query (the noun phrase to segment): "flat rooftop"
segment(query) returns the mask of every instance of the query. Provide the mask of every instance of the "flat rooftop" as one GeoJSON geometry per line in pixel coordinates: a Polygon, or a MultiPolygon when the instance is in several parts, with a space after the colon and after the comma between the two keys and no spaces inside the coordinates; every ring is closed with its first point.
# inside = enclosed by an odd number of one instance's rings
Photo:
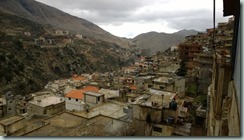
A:
{"type": "Polygon", "coordinates": [[[152,81],[156,82],[163,83],[169,83],[173,82],[173,79],[172,78],[164,77],[158,77],[160,78],[156,78],[152,81]]]}
{"type": "Polygon", "coordinates": [[[103,88],[99,90],[99,93],[104,94],[104,95],[106,99],[109,98],[115,97],[119,97],[119,90],[115,90],[105,89],[103,88]]]}
{"type": "Polygon", "coordinates": [[[51,96],[49,97],[47,97],[43,99],[39,99],[31,101],[29,103],[34,105],[42,107],[46,107],[52,105],[58,104],[64,102],[64,98],[63,97],[51,96]]]}
{"type": "Polygon", "coordinates": [[[135,78],[137,79],[148,79],[156,77],[151,75],[145,75],[147,76],[141,76],[135,78]]]}
{"type": "Polygon", "coordinates": [[[36,130],[25,135],[23,136],[123,136],[123,129],[127,128],[129,124],[109,117],[99,115],[90,119],[89,119],[66,112],[63,113],[55,116],[44,121],[49,124],[45,126],[36,130]]]}
{"type": "Polygon", "coordinates": [[[82,112],[75,112],[73,113],[79,116],[81,116],[85,118],[91,118],[96,116],[101,115],[107,116],[113,118],[120,118],[126,116],[127,114],[123,112],[123,107],[127,106],[126,105],[125,103],[119,102],[108,102],[104,103],[91,109],[90,109],[88,113],[84,111],[82,112]]]}
{"type": "Polygon", "coordinates": [[[155,108],[159,108],[163,107],[165,108],[169,108],[169,105],[170,103],[174,98],[177,94],[178,93],[163,91],[151,89],[149,89],[149,93],[151,94],[145,94],[136,98],[135,100],[137,101],[133,102],[133,104],[139,104],[145,106],[153,107],[155,108]],[[157,104],[153,106],[152,103],[152,102],[157,103],[157,104]],[[162,95],[164,95],[163,99],[163,103],[162,100],[162,95]]]}
{"type": "Polygon", "coordinates": [[[5,119],[0,120],[0,124],[5,125],[3,126],[7,126],[21,120],[25,118],[25,117],[17,115],[13,116],[12,116],[8,118],[3,118],[5,119]]]}
{"type": "Polygon", "coordinates": [[[84,94],[93,96],[98,97],[105,95],[101,93],[92,92],[88,91],[89,92],[84,92],[84,94]]]}

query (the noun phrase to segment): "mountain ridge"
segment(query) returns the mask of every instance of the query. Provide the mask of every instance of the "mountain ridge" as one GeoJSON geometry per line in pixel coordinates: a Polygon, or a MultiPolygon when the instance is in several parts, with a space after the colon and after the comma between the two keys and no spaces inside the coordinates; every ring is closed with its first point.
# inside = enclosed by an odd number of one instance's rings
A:
{"type": "Polygon", "coordinates": [[[24,0],[26,1],[18,0],[1,0],[0,3],[0,9],[3,13],[4,12],[24,18],[31,20],[31,21],[45,25],[50,25],[55,28],[58,29],[64,30],[68,30],[74,33],[80,33],[83,35],[100,40],[108,41],[108,42],[117,44],[121,47],[128,48],[128,40],[117,37],[104,30],[95,24],[84,19],[73,16],[58,9],[39,2],[32,0],[24,0]]]}
{"type": "Polygon", "coordinates": [[[153,31],[151,32],[143,33],[138,35],[132,39],[130,40],[133,42],[135,50],[136,49],[140,48],[141,49],[146,49],[151,52],[148,53],[151,55],[157,52],[158,51],[164,51],[170,47],[178,45],[185,37],[186,36],[193,35],[198,33],[198,31],[194,30],[187,30],[186,29],[170,34],[171,33],[157,32],[153,31]]]}

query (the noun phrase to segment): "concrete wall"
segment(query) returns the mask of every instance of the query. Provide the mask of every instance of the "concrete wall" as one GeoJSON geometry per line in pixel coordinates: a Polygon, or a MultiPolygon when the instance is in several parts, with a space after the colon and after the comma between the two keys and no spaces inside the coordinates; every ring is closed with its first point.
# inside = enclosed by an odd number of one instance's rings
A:
{"type": "Polygon", "coordinates": [[[26,119],[22,118],[24,119],[15,122],[6,126],[5,126],[2,124],[0,124],[0,133],[4,133],[8,135],[9,136],[19,130],[20,130],[26,126],[25,123],[26,125],[26,119]]]}
{"type": "Polygon", "coordinates": [[[65,110],[65,103],[64,102],[59,104],[49,106],[46,108],[47,112],[47,115],[52,115],[56,114],[65,110]]]}
{"type": "Polygon", "coordinates": [[[148,107],[141,106],[136,104],[133,104],[132,109],[132,113],[133,119],[139,119],[137,120],[147,121],[148,114],[149,116],[150,114],[151,122],[157,123],[160,123],[162,120],[162,110],[160,109],[156,109],[148,107]]]}
{"type": "Polygon", "coordinates": [[[234,81],[230,82],[230,90],[228,90],[232,93],[231,98],[231,100],[230,107],[228,111],[229,112],[228,115],[228,125],[229,131],[228,135],[231,136],[241,136],[240,133],[240,115],[238,109],[238,101],[237,97],[239,97],[235,94],[237,94],[235,88],[236,88],[234,82],[232,82],[234,81]]]}
{"type": "Polygon", "coordinates": [[[79,100],[78,98],[78,102],[76,99],[72,98],[67,98],[66,96],[65,101],[65,108],[66,110],[70,110],[83,111],[84,109],[84,104],[85,104],[83,100],[79,100]]]}
{"type": "Polygon", "coordinates": [[[58,104],[52,105],[45,107],[38,106],[34,104],[29,104],[28,111],[26,112],[30,115],[31,114],[48,115],[51,115],[56,114],[65,110],[65,102],[63,102],[58,104]]]}
{"type": "Polygon", "coordinates": [[[22,120],[17,122],[10,125],[6,127],[7,135],[10,134],[11,134],[25,127],[25,125],[22,125],[26,123],[26,120],[24,119],[22,120]]]}
{"type": "Polygon", "coordinates": [[[104,96],[99,96],[99,97],[86,94],[85,95],[85,102],[88,103],[96,104],[100,104],[104,102],[104,96]]]}
{"type": "Polygon", "coordinates": [[[168,85],[164,83],[159,84],[161,83],[156,83],[154,84],[153,85],[154,90],[155,89],[162,90],[173,91],[174,89],[174,85],[172,84],[168,85]]]}
{"type": "Polygon", "coordinates": [[[185,95],[186,86],[185,88],[186,84],[186,82],[185,78],[179,78],[181,79],[175,79],[174,86],[174,87],[173,91],[179,93],[177,94],[181,97],[184,97],[185,95]]]}
{"type": "Polygon", "coordinates": [[[177,121],[178,117],[178,107],[177,110],[175,110],[165,109],[163,112],[163,120],[167,120],[168,118],[169,117],[173,117],[175,119],[175,123],[177,121]]]}
{"type": "Polygon", "coordinates": [[[173,91],[174,89],[174,85],[172,83],[171,85],[167,85],[166,90],[169,91],[173,91]]]}
{"type": "Polygon", "coordinates": [[[160,67],[159,70],[161,72],[173,72],[174,70],[174,72],[181,67],[180,66],[179,64],[173,64],[175,63],[169,65],[163,66],[158,66],[160,67]]]}
{"type": "Polygon", "coordinates": [[[3,134],[5,133],[5,130],[4,125],[0,124],[0,133],[3,134]]]}
{"type": "Polygon", "coordinates": [[[85,102],[87,102],[97,104],[98,100],[97,102],[97,97],[88,95],[86,93],[85,98],[85,102]]]}

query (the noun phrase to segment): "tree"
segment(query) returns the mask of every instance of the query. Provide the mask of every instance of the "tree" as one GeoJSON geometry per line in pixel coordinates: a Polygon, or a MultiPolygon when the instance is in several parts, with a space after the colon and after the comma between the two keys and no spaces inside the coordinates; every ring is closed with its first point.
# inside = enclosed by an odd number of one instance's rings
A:
{"type": "Polygon", "coordinates": [[[187,74],[186,61],[184,58],[180,63],[180,67],[176,72],[177,75],[181,76],[185,76],[187,74]]]}

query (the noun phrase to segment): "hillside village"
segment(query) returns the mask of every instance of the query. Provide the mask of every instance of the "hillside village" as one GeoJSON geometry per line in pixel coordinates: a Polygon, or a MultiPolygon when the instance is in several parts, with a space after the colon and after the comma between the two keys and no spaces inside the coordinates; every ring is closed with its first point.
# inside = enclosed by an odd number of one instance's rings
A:
{"type": "MultiPolygon", "coordinates": [[[[238,110],[233,110],[233,108],[239,108],[233,91],[235,91],[234,87],[228,86],[232,81],[228,76],[231,72],[230,68],[230,58],[232,39],[234,18],[232,16],[227,23],[219,23],[216,29],[208,29],[204,32],[189,36],[177,46],[172,47],[164,52],[158,52],[151,56],[144,56],[141,52],[133,51],[129,51],[110,48],[106,50],[113,55],[120,53],[121,59],[135,58],[135,60],[118,70],[111,70],[107,72],[75,73],[75,70],[70,77],[48,81],[42,90],[30,94],[22,95],[17,95],[11,91],[6,92],[0,99],[0,135],[5,136],[199,136],[214,135],[218,130],[223,135],[238,135],[241,129],[237,127],[241,119],[229,117],[227,113],[220,116],[217,120],[213,115],[232,110],[231,115],[238,117],[238,110]],[[213,48],[211,47],[213,30],[216,32],[216,48],[214,48],[217,53],[213,53],[213,48]],[[213,90],[221,90],[222,95],[214,95],[213,90]],[[212,123],[219,124],[216,128],[210,129],[212,123]],[[222,96],[215,104],[215,96],[222,96]],[[230,126],[235,126],[233,131],[227,131],[230,126]],[[219,81],[217,78],[225,77],[225,81],[219,81]],[[225,73],[218,72],[223,70],[225,73]]],[[[79,33],[75,35],[76,39],[62,38],[70,33],[60,30],[56,30],[57,38],[53,39],[38,38],[33,43],[37,44],[42,48],[69,46],[73,41],[88,41],[92,44],[93,42],[79,33]]],[[[90,47],[83,47],[87,49],[80,52],[85,55],[89,55],[90,47]]],[[[24,36],[30,36],[31,32],[24,32],[24,36]]],[[[25,41],[22,46],[25,47],[25,41]]]]}

